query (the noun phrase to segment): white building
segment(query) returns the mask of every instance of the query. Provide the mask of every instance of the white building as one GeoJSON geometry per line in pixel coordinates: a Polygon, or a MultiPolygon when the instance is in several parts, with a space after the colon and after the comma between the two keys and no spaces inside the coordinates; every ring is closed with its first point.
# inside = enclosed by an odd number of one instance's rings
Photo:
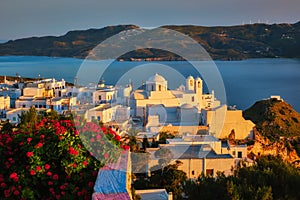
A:
{"type": "Polygon", "coordinates": [[[106,123],[114,121],[121,123],[123,123],[129,120],[129,108],[127,107],[123,107],[120,105],[102,104],[100,105],[95,107],[87,110],[85,116],[87,120],[87,121],[91,121],[95,120],[100,121],[104,123],[106,123]]]}
{"type": "Polygon", "coordinates": [[[0,96],[0,110],[6,110],[10,108],[10,97],[8,96],[0,96]]]}
{"type": "Polygon", "coordinates": [[[226,105],[217,108],[211,109],[202,109],[201,114],[201,120],[204,126],[209,126],[209,131],[210,133],[215,135],[215,137],[220,138],[228,138],[229,134],[230,135],[233,131],[235,135],[235,139],[241,139],[252,138],[253,136],[253,128],[255,125],[252,121],[248,120],[245,120],[242,115],[242,110],[229,110],[226,105]]]}
{"type": "Polygon", "coordinates": [[[130,106],[133,110],[133,115],[139,117],[147,119],[149,115],[158,115],[159,120],[160,124],[164,122],[169,123],[183,122],[188,123],[191,118],[193,124],[198,124],[199,120],[199,115],[201,108],[212,108],[220,105],[220,102],[215,99],[213,94],[203,94],[203,87],[202,80],[199,78],[194,79],[191,75],[186,80],[186,87],[181,87],[177,90],[169,90],[168,87],[167,80],[159,74],[155,74],[146,81],[146,86],[144,90],[138,90],[134,91],[130,101],[130,106]]]}
{"type": "MultiPolygon", "coordinates": [[[[16,109],[12,109],[14,110],[7,111],[6,115],[6,119],[8,119],[10,123],[11,123],[15,124],[19,122],[20,117],[24,112],[28,112],[30,108],[18,108],[16,109]]],[[[47,109],[42,108],[38,108],[37,110],[38,112],[41,111],[47,111],[47,109]]]]}

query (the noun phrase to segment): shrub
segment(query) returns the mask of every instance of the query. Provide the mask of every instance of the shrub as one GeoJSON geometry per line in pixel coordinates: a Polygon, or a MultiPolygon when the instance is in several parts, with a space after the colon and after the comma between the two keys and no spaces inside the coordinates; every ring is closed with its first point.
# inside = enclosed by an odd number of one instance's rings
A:
{"type": "Polygon", "coordinates": [[[103,128],[94,123],[87,123],[78,119],[81,123],[77,124],[75,129],[73,121],[69,119],[47,117],[37,120],[35,119],[34,123],[25,122],[21,122],[20,128],[10,134],[4,131],[0,132],[0,161],[2,165],[0,168],[0,199],[6,198],[11,199],[90,199],[93,191],[93,186],[97,176],[99,168],[103,166],[107,161],[115,160],[120,152],[122,152],[122,148],[127,149],[127,146],[123,146],[118,135],[110,129],[103,128]],[[91,155],[97,153],[97,159],[91,155]]]}

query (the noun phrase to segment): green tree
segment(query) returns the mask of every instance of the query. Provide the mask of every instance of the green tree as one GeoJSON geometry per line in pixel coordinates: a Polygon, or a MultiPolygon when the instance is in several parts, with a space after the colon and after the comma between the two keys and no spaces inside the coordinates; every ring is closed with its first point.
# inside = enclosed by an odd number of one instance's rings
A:
{"type": "Polygon", "coordinates": [[[166,143],[166,139],[170,139],[174,138],[174,135],[167,132],[160,132],[159,135],[159,143],[161,144],[165,144],[166,143]]]}
{"type": "Polygon", "coordinates": [[[34,126],[38,121],[39,117],[36,109],[34,108],[36,107],[32,107],[26,112],[22,112],[21,116],[20,114],[19,117],[19,126],[21,129],[25,129],[25,130],[29,128],[31,129],[35,127],[34,126]]]}
{"type": "Polygon", "coordinates": [[[145,135],[142,142],[142,147],[145,152],[146,148],[149,148],[150,147],[147,136],[145,135]]]}
{"type": "Polygon", "coordinates": [[[124,138],[128,146],[130,146],[130,151],[133,152],[139,152],[140,150],[139,141],[137,140],[137,136],[138,130],[136,129],[130,129],[127,133],[124,138]]]}
{"type": "Polygon", "coordinates": [[[180,161],[176,161],[175,164],[167,165],[167,166],[156,171],[152,172],[150,179],[150,184],[152,188],[165,188],[168,192],[172,192],[175,200],[183,199],[182,195],[184,191],[183,190],[183,186],[187,179],[186,173],[180,170],[178,170],[178,167],[182,164],[180,161]]]}

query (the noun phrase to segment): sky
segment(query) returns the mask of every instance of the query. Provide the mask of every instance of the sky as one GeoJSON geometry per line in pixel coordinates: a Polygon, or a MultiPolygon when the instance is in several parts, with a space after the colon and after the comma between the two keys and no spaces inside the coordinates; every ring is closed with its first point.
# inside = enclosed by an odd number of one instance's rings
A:
{"type": "Polygon", "coordinates": [[[294,23],[300,21],[300,0],[147,0],[48,0],[0,0],[0,40],[8,40],[34,36],[57,35],[62,35],[71,30],[83,30],[91,28],[100,28],[111,25],[126,24],[133,24],[142,27],[158,27],[164,25],[182,25],[225,26],[260,22],[269,23],[294,23]]]}

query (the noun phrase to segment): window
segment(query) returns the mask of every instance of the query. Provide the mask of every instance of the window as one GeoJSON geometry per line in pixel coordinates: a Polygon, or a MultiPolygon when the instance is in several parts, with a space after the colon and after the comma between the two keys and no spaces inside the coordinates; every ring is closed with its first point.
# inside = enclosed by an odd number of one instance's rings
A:
{"type": "Polygon", "coordinates": [[[238,153],[238,158],[242,158],[242,152],[240,150],[238,153]]]}
{"type": "Polygon", "coordinates": [[[99,100],[103,100],[102,99],[101,95],[98,96],[99,100]]]}
{"type": "Polygon", "coordinates": [[[192,96],[192,100],[191,98],[192,102],[194,102],[195,98],[194,100],[194,96],[192,96]]]}
{"type": "Polygon", "coordinates": [[[154,85],[152,85],[151,90],[154,91],[154,85]]]}
{"type": "Polygon", "coordinates": [[[214,169],[206,169],[206,175],[213,176],[214,174],[214,169]]]}
{"type": "Polygon", "coordinates": [[[192,175],[194,175],[194,169],[192,172],[192,175]]]}
{"type": "Polygon", "coordinates": [[[236,151],[233,151],[232,154],[234,157],[236,155],[236,151]]]}
{"type": "Polygon", "coordinates": [[[16,121],[16,117],[13,117],[12,120],[13,121],[15,122],[16,121]]]}
{"type": "Polygon", "coordinates": [[[161,91],[161,85],[159,85],[159,91],[161,91]]]}
{"type": "Polygon", "coordinates": [[[197,85],[198,83],[198,88],[202,87],[201,86],[201,84],[199,80],[198,82],[197,85]]]}
{"type": "Polygon", "coordinates": [[[193,86],[193,80],[190,80],[190,86],[193,86]]]}

